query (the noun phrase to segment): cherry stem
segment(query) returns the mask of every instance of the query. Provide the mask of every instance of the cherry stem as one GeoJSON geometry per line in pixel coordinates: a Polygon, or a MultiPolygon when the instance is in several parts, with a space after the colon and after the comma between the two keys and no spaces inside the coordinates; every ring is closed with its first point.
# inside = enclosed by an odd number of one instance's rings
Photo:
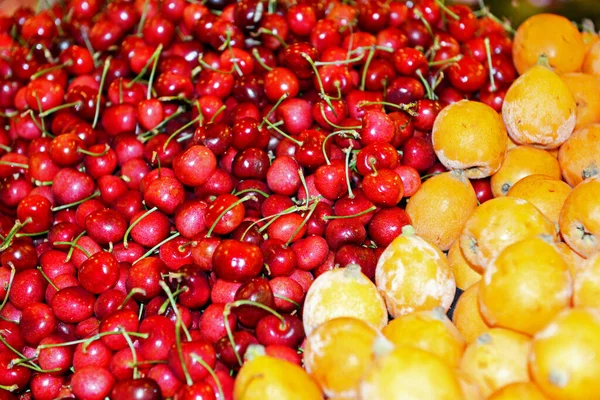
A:
{"type": "Polygon", "coordinates": [[[209,70],[215,72],[223,74],[233,74],[234,70],[233,66],[231,70],[227,71],[216,68],[207,63],[202,59],[202,55],[201,54],[198,58],[198,62],[201,67],[209,70]]]}
{"type": "MultiPolygon", "coordinates": [[[[38,355],[40,350],[59,347],[66,347],[80,344],[84,344],[83,349],[84,353],[86,353],[87,347],[93,342],[105,336],[121,334],[123,333],[120,331],[106,331],[98,333],[91,337],[82,339],[59,343],[52,343],[40,345],[37,347],[36,352],[38,355]]],[[[146,333],[132,332],[126,332],[129,336],[134,337],[146,339],[150,336],[146,333]]]]}
{"type": "Polygon", "coordinates": [[[6,165],[11,167],[18,168],[28,169],[29,167],[29,165],[20,163],[16,163],[8,161],[0,160],[0,165],[6,165]]]}
{"type": "Polygon", "coordinates": [[[359,53],[359,55],[354,58],[348,59],[341,61],[317,61],[315,62],[315,66],[339,65],[349,64],[360,61],[364,58],[364,53],[359,53]]]}
{"type": "Polygon", "coordinates": [[[268,196],[270,195],[261,190],[253,188],[249,188],[247,189],[242,190],[238,192],[233,191],[235,192],[231,193],[236,196],[238,196],[245,193],[257,193],[261,195],[266,198],[270,197],[268,196]]]}
{"type": "Polygon", "coordinates": [[[475,15],[480,16],[485,16],[489,18],[503,27],[505,31],[509,32],[509,33],[514,35],[516,32],[512,27],[508,21],[504,20],[504,21],[499,18],[493,14],[491,12],[488,6],[485,5],[484,0],[479,0],[480,10],[477,12],[475,12],[475,15]]]}
{"type": "Polygon", "coordinates": [[[494,93],[497,89],[495,82],[493,66],[492,61],[492,57],[491,50],[490,41],[488,37],[485,37],[484,41],[486,52],[487,61],[488,65],[490,81],[491,85],[490,86],[490,91],[494,93]]]}
{"type": "Polygon", "coordinates": [[[259,54],[257,49],[255,48],[253,48],[252,53],[253,56],[260,66],[264,68],[264,69],[268,71],[272,71],[274,69],[264,63],[259,54]]]}
{"type": "Polygon", "coordinates": [[[97,125],[99,119],[101,102],[101,98],[106,78],[110,66],[111,60],[109,56],[105,61],[102,73],[99,87],[96,102],[95,113],[92,128],[95,129],[97,125]]]}
{"type": "Polygon", "coordinates": [[[76,102],[62,104],[60,105],[40,113],[39,117],[43,118],[48,116],[57,111],[68,108],[80,106],[82,101],[78,101],[76,102]]]}
{"type": "Polygon", "coordinates": [[[157,131],[164,126],[170,121],[180,115],[185,111],[183,107],[180,107],[172,114],[165,118],[155,127],[154,128],[143,133],[138,136],[143,143],[148,140],[155,136],[157,131]]]}
{"type": "Polygon", "coordinates": [[[15,268],[13,263],[12,262],[8,262],[8,264],[10,268],[10,273],[8,282],[5,289],[6,289],[6,293],[4,298],[1,304],[0,305],[0,311],[2,311],[8,300],[15,274],[16,274],[16,268],[15,268]]]}
{"type": "Polygon", "coordinates": [[[14,391],[18,390],[19,386],[16,384],[14,384],[10,386],[2,385],[0,385],[0,389],[10,392],[14,392],[14,391]]]}
{"type": "Polygon", "coordinates": [[[130,335],[126,332],[124,328],[122,326],[118,328],[118,330],[123,336],[132,353],[133,371],[133,379],[137,379],[140,377],[138,369],[137,360],[137,353],[132,340],[131,339],[130,335]]]}
{"type": "Polygon", "coordinates": [[[299,308],[301,307],[300,304],[289,298],[285,296],[277,294],[274,294],[274,297],[288,302],[292,304],[297,308],[299,308]]]}
{"type": "Polygon", "coordinates": [[[212,123],[214,123],[215,120],[218,115],[222,113],[222,112],[226,110],[226,105],[223,105],[214,113],[209,122],[212,123]]]}
{"type": "Polygon", "coordinates": [[[68,63],[55,65],[38,71],[34,74],[31,76],[30,80],[34,80],[49,72],[51,72],[56,70],[61,69],[72,64],[72,62],[66,62],[68,63]]]}
{"type": "Polygon", "coordinates": [[[260,36],[261,34],[265,34],[273,37],[278,40],[283,47],[287,49],[288,45],[282,37],[273,31],[268,29],[263,28],[259,28],[257,32],[255,34],[251,34],[251,36],[256,37],[260,36]]]}
{"type": "Polygon", "coordinates": [[[463,58],[463,54],[459,54],[459,55],[444,60],[432,61],[427,64],[430,66],[435,66],[451,64],[459,61],[463,58]]]}
{"type": "Polygon", "coordinates": [[[281,96],[263,119],[259,125],[259,128],[262,128],[264,124],[272,115],[282,102],[288,97],[288,93],[286,92],[281,96]]]}
{"type": "MultiPolygon", "coordinates": [[[[156,65],[158,59],[163,48],[162,44],[159,44],[140,72],[130,81],[126,84],[126,88],[131,88],[133,84],[140,80],[146,73],[151,64],[156,65]]],[[[149,92],[151,89],[149,86],[149,92]]]]}
{"type": "Polygon", "coordinates": [[[18,232],[21,229],[26,225],[31,222],[32,222],[32,218],[28,217],[25,221],[21,222],[17,220],[11,229],[8,234],[4,239],[3,243],[0,247],[0,252],[2,252],[8,248],[12,242],[12,240],[18,232]]]}
{"type": "Polygon", "coordinates": [[[221,383],[213,368],[210,367],[202,358],[197,355],[193,353],[191,355],[192,360],[196,361],[206,369],[214,380],[218,390],[219,395],[219,399],[225,399],[225,396],[222,387],[221,383]]]}
{"type": "Polygon", "coordinates": [[[168,137],[163,146],[163,151],[167,152],[166,151],[168,146],[171,140],[172,140],[178,135],[182,132],[186,130],[186,129],[202,120],[203,116],[200,113],[196,118],[190,121],[175,131],[168,137]]]}
{"type": "Polygon", "coordinates": [[[142,30],[145,23],[146,17],[147,19],[147,14],[149,7],[150,0],[145,0],[143,9],[141,17],[136,31],[136,35],[138,36],[142,36],[142,30]]]}
{"type": "Polygon", "coordinates": [[[78,148],[77,151],[78,152],[84,154],[88,156],[95,157],[101,157],[106,155],[109,151],[111,149],[109,145],[107,144],[105,144],[105,148],[102,152],[98,153],[91,152],[87,150],[82,148],[78,148]]]}
{"type": "Polygon", "coordinates": [[[427,94],[427,98],[431,100],[437,100],[437,97],[434,92],[430,84],[419,69],[415,72],[420,79],[422,83],[425,88],[427,94]]]}
{"type": "Polygon", "coordinates": [[[157,48],[158,53],[156,57],[154,58],[151,71],[150,76],[148,83],[147,94],[147,99],[151,99],[152,95],[152,91],[153,83],[157,67],[159,57],[162,50],[162,44],[160,44],[157,48]]]}
{"type": "Polygon", "coordinates": [[[169,237],[168,237],[153,247],[149,250],[143,255],[132,263],[132,265],[134,265],[138,262],[147,257],[151,255],[154,251],[158,250],[161,246],[178,237],[181,235],[179,232],[175,233],[169,237]]]}
{"type": "Polygon", "coordinates": [[[181,346],[181,333],[182,327],[188,341],[192,340],[191,336],[187,330],[187,328],[182,324],[182,320],[174,298],[172,293],[169,287],[164,281],[160,281],[159,284],[163,289],[172,305],[172,307],[176,316],[175,332],[176,346],[177,351],[179,360],[188,386],[192,386],[193,382],[189,373],[184,359],[183,352],[181,346]]]}
{"type": "Polygon", "coordinates": [[[54,284],[54,283],[47,275],[43,270],[41,266],[38,266],[37,269],[49,284],[57,291],[61,290],[54,284]]]}
{"type": "Polygon", "coordinates": [[[70,208],[71,207],[76,206],[86,201],[94,198],[100,196],[100,191],[95,191],[93,194],[85,198],[72,203],[54,207],[51,210],[54,212],[70,208]]]}
{"type": "Polygon", "coordinates": [[[319,72],[314,62],[307,53],[299,53],[311,66],[314,71],[319,87],[320,95],[329,106],[336,117],[337,115],[333,106],[331,102],[330,96],[328,96],[325,92],[322,80],[319,74],[319,72]]]}
{"type": "Polygon", "coordinates": [[[324,216],[323,218],[324,220],[343,219],[348,219],[362,216],[367,214],[376,210],[378,208],[375,206],[374,206],[369,207],[369,208],[357,213],[352,215],[348,215],[340,216],[334,215],[324,216]]]}
{"type": "Polygon", "coordinates": [[[301,183],[305,191],[305,197],[306,195],[305,202],[306,204],[304,205],[308,206],[309,202],[309,192],[306,180],[304,174],[303,170],[304,169],[300,168],[298,170],[299,177],[301,181],[301,183]]]}
{"type": "MultiPolygon", "coordinates": [[[[74,246],[71,246],[68,252],[66,257],[65,262],[69,262],[71,258],[75,248],[74,246]]],[[[72,242],[72,243],[77,244],[78,240],[86,233],[86,231],[82,231],[77,237],[76,236],[72,242]]]]}
{"type": "Polygon", "coordinates": [[[329,139],[334,136],[339,135],[350,135],[352,138],[357,139],[359,138],[359,134],[353,129],[341,129],[343,130],[336,131],[331,133],[324,139],[321,147],[322,147],[322,151],[327,165],[331,164],[326,151],[326,144],[329,139]]]}
{"type": "Polygon", "coordinates": [[[320,203],[316,200],[311,206],[308,213],[307,214],[301,223],[290,236],[286,242],[285,247],[289,246],[292,241],[301,230],[306,224],[314,212],[316,208],[316,206],[320,203]]]}
{"type": "Polygon", "coordinates": [[[272,123],[266,119],[264,121],[269,127],[270,128],[274,130],[282,136],[287,139],[299,146],[303,146],[303,142],[300,141],[292,137],[286,133],[284,132],[272,123]]]}
{"type": "Polygon", "coordinates": [[[280,320],[283,327],[287,325],[285,320],[283,316],[276,311],[270,307],[259,302],[254,301],[250,300],[245,300],[237,300],[233,302],[226,304],[225,308],[224,313],[228,311],[230,315],[232,308],[236,308],[242,306],[253,306],[264,310],[268,312],[273,315],[280,320]]]}
{"type": "Polygon", "coordinates": [[[350,155],[352,152],[353,145],[351,142],[349,147],[343,150],[345,154],[345,172],[348,191],[348,196],[351,200],[355,197],[351,187],[350,172],[349,163],[350,159],[350,155]]]}
{"type": "Polygon", "coordinates": [[[452,18],[459,21],[460,17],[446,6],[442,0],[435,0],[435,2],[439,5],[442,10],[452,18]]]}
{"type": "MultiPolygon", "coordinates": [[[[50,372],[48,371],[44,371],[29,358],[26,357],[20,352],[7,342],[5,338],[0,334],[0,341],[12,352],[19,357],[19,360],[14,360],[9,363],[9,368],[15,365],[14,361],[20,361],[28,363],[22,366],[38,371],[36,372],[50,372]]],[[[53,369],[52,372],[56,372],[53,369]]]]}
{"type": "Polygon", "coordinates": [[[88,30],[87,28],[84,28],[84,25],[81,25],[80,30],[81,36],[87,49],[92,56],[92,59],[95,67],[97,67],[98,66],[97,61],[96,54],[93,48],[89,39],[88,30]]]}
{"type": "MultiPolygon", "coordinates": [[[[319,103],[319,106],[321,114],[323,118],[328,124],[334,128],[339,129],[360,129],[363,127],[361,126],[350,126],[344,127],[336,124],[330,121],[328,117],[326,116],[325,107],[322,103],[319,103]]],[[[332,109],[332,112],[336,111],[332,109]]]]}
{"type": "Polygon", "coordinates": [[[73,242],[63,241],[57,241],[52,243],[54,244],[52,245],[70,245],[72,249],[75,248],[81,251],[82,252],[89,258],[91,257],[91,255],[86,249],[79,245],[73,242]]]}
{"type": "Polygon", "coordinates": [[[28,233],[17,233],[16,236],[17,238],[24,237],[33,237],[38,236],[45,235],[49,233],[49,230],[47,230],[42,232],[28,233]]]}
{"type": "Polygon", "coordinates": [[[431,27],[429,23],[424,17],[420,10],[419,11],[418,9],[414,11],[414,15],[423,23],[430,36],[433,37],[435,36],[431,27]]]}
{"type": "Polygon", "coordinates": [[[368,68],[373,59],[373,58],[375,54],[375,48],[376,47],[372,46],[368,54],[367,59],[363,67],[363,70],[361,78],[360,90],[363,91],[365,90],[366,81],[368,73],[368,68]]]}
{"type": "Polygon", "coordinates": [[[246,201],[251,200],[258,201],[258,200],[254,195],[250,194],[243,197],[243,198],[239,199],[230,205],[221,212],[209,229],[205,237],[210,238],[212,233],[216,226],[220,221],[227,213],[228,212],[238,205],[246,201]]]}
{"type": "Polygon", "coordinates": [[[121,304],[116,310],[120,310],[124,308],[125,306],[134,295],[139,294],[143,295],[144,296],[146,295],[146,291],[142,288],[134,287],[129,292],[121,304]]]}

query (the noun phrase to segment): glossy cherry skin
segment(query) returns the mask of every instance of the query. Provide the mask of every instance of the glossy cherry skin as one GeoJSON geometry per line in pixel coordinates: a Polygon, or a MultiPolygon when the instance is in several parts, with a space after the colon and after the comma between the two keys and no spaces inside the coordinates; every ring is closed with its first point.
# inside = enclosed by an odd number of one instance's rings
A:
{"type": "Polygon", "coordinates": [[[256,276],[261,272],[263,265],[263,257],[259,247],[249,243],[226,239],[221,242],[215,250],[213,256],[213,266],[215,274],[220,278],[236,282],[244,282],[256,276]]]}

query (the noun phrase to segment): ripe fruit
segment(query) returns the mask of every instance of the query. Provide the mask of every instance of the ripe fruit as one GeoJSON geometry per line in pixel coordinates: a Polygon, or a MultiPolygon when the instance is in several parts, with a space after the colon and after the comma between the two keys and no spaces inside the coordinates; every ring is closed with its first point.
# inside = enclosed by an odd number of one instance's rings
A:
{"type": "Polygon", "coordinates": [[[600,383],[597,378],[600,374],[600,359],[589,355],[600,354],[600,343],[597,339],[600,334],[600,313],[597,309],[584,308],[577,308],[563,311],[544,329],[538,332],[533,338],[531,353],[529,357],[529,365],[533,379],[546,395],[553,399],[581,399],[592,398],[600,392],[600,383]]]}
{"type": "Polygon", "coordinates": [[[572,294],[572,279],[568,266],[551,242],[538,237],[531,237],[507,246],[487,267],[479,286],[480,309],[484,318],[490,325],[507,328],[527,334],[532,335],[547,324],[555,315],[570,305],[572,294]]]}
{"type": "Polygon", "coordinates": [[[329,320],[340,317],[353,317],[364,321],[376,329],[381,329],[388,323],[388,317],[384,301],[374,284],[362,273],[359,265],[351,264],[344,268],[333,269],[318,276],[308,290],[304,304],[303,313],[304,330],[308,336],[320,325],[329,320]]]}
{"type": "Polygon", "coordinates": [[[491,260],[498,256],[505,247],[520,240],[542,234],[548,235],[553,238],[556,236],[556,229],[553,223],[544,216],[537,208],[527,201],[511,197],[499,197],[486,202],[479,206],[466,222],[460,237],[460,245],[465,257],[477,271],[483,271],[491,260]]]}
{"type": "Polygon", "coordinates": [[[493,393],[487,400],[517,400],[521,399],[536,400],[546,400],[548,399],[535,383],[527,382],[517,382],[504,386],[493,393]]]}
{"type": "Polygon", "coordinates": [[[558,158],[564,179],[570,186],[574,187],[586,179],[600,174],[600,124],[594,124],[583,128],[576,130],[566,142],[559,148],[558,158]]]}
{"type": "Polygon", "coordinates": [[[589,258],[581,263],[580,268],[573,274],[574,282],[573,305],[576,307],[587,307],[599,309],[600,307],[600,252],[597,252],[589,258]]]}
{"type": "Polygon", "coordinates": [[[506,94],[502,109],[502,116],[508,132],[512,139],[519,144],[532,145],[547,149],[557,148],[569,138],[573,131],[576,124],[576,104],[575,99],[568,87],[554,71],[543,65],[536,65],[524,73],[511,85],[506,94]]]}
{"type": "Polygon", "coordinates": [[[591,124],[600,122],[600,100],[596,95],[600,90],[600,78],[596,76],[588,74],[574,72],[561,75],[562,80],[567,84],[575,99],[577,106],[577,122],[574,130],[579,129],[591,124]]]}
{"type": "Polygon", "coordinates": [[[475,270],[465,258],[460,247],[460,241],[456,240],[450,248],[447,254],[448,262],[454,275],[457,288],[462,290],[466,290],[471,286],[481,280],[481,274],[475,270]]]}
{"type": "Polygon", "coordinates": [[[581,34],[578,30],[567,18],[552,14],[538,14],[529,18],[520,25],[513,40],[513,59],[519,74],[523,74],[529,69],[534,67],[539,57],[543,54],[547,55],[551,66],[559,73],[574,72],[579,70],[584,60],[585,48],[581,34]]]}
{"type": "Polygon", "coordinates": [[[241,368],[235,380],[233,398],[249,400],[263,400],[269,398],[308,400],[322,400],[321,391],[315,382],[301,367],[286,361],[266,355],[262,346],[252,346],[249,350],[248,359],[241,368]]]}
{"type": "Polygon", "coordinates": [[[452,303],[456,288],[452,272],[445,256],[438,248],[417,235],[411,225],[404,226],[401,234],[382,253],[376,267],[375,279],[378,289],[384,298],[389,312],[393,317],[397,317],[421,310],[432,310],[436,307],[440,307],[447,311],[452,303]]]}
{"type": "Polygon", "coordinates": [[[479,304],[479,284],[474,284],[461,294],[455,306],[452,318],[454,324],[465,339],[467,343],[470,343],[477,339],[480,335],[489,329],[490,327],[481,314],[479,304]]]}
{"type": "Polygon", "coordinates": [[[531,347],[531,339],[527,336],[504,328],[492,328],[482,334],[467,346],[460,364],[460,368],[481,387],[483,396],[488,396],[501,387],[516,382],[529,382],[528,363],[529,354],[531,347]]]}
{"type": "Polygon", "coordinates": [[[482,103],[467,100],[463,100],[445,107],[436,118],[432,132],[432,141],[434,149],[441,163],[447,168],[453,170],[464,170],[466,178],[477,179],[493,175],[501,166],[507,150],[507,133],[501,118],[492,108],[482,103]]]}
{"type": "Polygon", "coordinates": [[[365,322],[355,318],[347,318],[343,317],[333,319],[325,322],[316,328],[307,338],[304,348],[304,364],[307,371],[315,380],[328,397],[339,398],[356,398],[358,390],[358,385],[361,379],[369,368],[374,356],[374,344],[379,332],[365,322]]]}
{"type": "Polygon", "coordinates": [[[391,321],[382,331],[383,335],[396,346],[410,346],[419,348],[435,355],[452,367],[457,367],[467,343],[457,329],[446,315],[444,309],[438,308],[431,311],[420,311],[398,317],[391,321]]]}
{"type": "Polygon", "coordinates": [[[600,178],[594,177],[584,181],[574,188],[570,195],[566,199],[560,214],[559,220],[560,232],[565,242],[578,253],[584,257],[588,257],[600,250],[600,205],[597,200],[600,195],[600,178]]]}
{"type": "Polygon", "coordinates": [[[434,355],[418,348],[409,346],[403,346],[395,347],[386,341],[375,345],[382,348],[375,348],[376,356],[373,363],[365,375],[360,385],[360,399],[365,400],[370,399],[389,400],[401,398],[430,399],[436,399],[441,398],[450,400],[463,398],[461,387],[456,374],[452,368],[434,355]]]}
{"type": "Polygon", "coordinates": [[[557,225],[558,223],[560,212],[568,195],[571,193],[572,189],[569,185],[562,181],[549,176],[535,174],[537,175],[530,175],[517,181],[510,189],[507,194],[509,196],[523,199],[528,201],[535,206],[550,220],[557,225]]]}
{"type": "Polygon", "coordinates": [[[547,151],[529,146],[518,146],[509,150],[502,166],[495,175],[491,176],[491,186],[494,197],[506,196],[511,187],[520,180],[528,176],[536,174],[546,175],[556,179],[560,179],[561,173],[559,164],[555,157],[551,156],[547,151]]]}
{"type": "Polygon", "coordinates": [[[462,171],[453,171],[436,175],[426,180],[418,191],[409,199],[406,209],[417,234],[438,247],[443,251],[447,251],[458,238],[463,225],[477,207],[477,200],[475,191],[462,171]]]}

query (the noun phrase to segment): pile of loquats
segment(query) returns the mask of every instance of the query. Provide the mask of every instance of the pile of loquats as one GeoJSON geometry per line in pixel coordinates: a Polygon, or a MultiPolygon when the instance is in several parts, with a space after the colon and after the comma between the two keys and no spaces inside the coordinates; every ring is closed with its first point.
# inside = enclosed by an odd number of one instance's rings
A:
{"type": "Polygon", "coordinates": [[[0,17],[0,107],[0,285],[0,399],[159,400],[484,400],[600,400],[600,37],[587,22],[579,26],[556,14],[530,16],[516,31],[482,7],[446,6],[442,0],[389,1],[255,0],[132,0],[68,0],[69,12],[59,4],[39,13],[23,7],[10,17],[0,17]]]}

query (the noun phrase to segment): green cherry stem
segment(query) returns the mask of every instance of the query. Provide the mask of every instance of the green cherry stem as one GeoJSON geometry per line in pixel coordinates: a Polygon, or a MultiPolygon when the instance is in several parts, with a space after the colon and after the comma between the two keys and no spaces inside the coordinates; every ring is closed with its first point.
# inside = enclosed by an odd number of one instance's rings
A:
{"type": "Polygon", "coordinates": [[[495,82],[493,65],[492,62],[492,57],[491,50],[490,41],[488,37],[485,37],[484,41],[486,52],[486,56],[488,65],[490,81],[490,91],[494,93],[497,89],[495,82]]]}
{"type": "Polygon", "coordinates": [[[161,246],[178,237],[181,235],[178,231],[172,235],[168,237],[153,247],[144,254],[139,258],[132,263],[132,265],[134,265],[145,258],[151,255],[154,251],[158,250],[161,246]]]}
{"type": "Polygon", "coordinates": [[[259,128],[262,128],[265,122],[267,122],[275,111],[284,100],[288,97],[288,93],[284,93],[277,101],[267,114],[263,119],[259,125],[259,128]]]}
{"type": "Polygon", "coordinates": [[[5,289],[6,289],[6,293],[4,298],[1,304],[0,305],[0,311],[2,311],[8,300],[15,274],[16,274],[16,269],[13,264],[12,262],[8,262],[8,264],[10,268],[10,273],[8,282],[5,289]]]}
{"type": "Polygon", "coordinates": [[[110,66],[111,60],[109,56],[105,61],[104,66],[102,72],[100,83],[96,100],[96,104],[95,113],[93,121],[92,128],[95,129],[97,125],[100,113],[101,97],[103,90],[106,78],[110,66]]]}
{"type": "Polygon", "coordinates": [[[205,237],[210,238],[216,226],[227,213],[228,212],[238,205],[246,201],[251,200],[257,201],[257,199],[254,195],[250,194],[243,197],[243,198],[239,199],[230,205],[221,212],[209,229],[205,237]]]}
{"type": "Polygon", "coordinates": [[[94,198],[100,196],[100,191],[95,191],[93,194],[85,198],[72,203],[67,204],[59,206],[53,207],[51,210],[54,212],[70,208],[71,207],[76,206],[86,201],[94,198]]]}
{"type": "Polygon", "coordinates": [[[346,215],[342,216],[334,215],[324,216],[323,218],[324,220],[343,219],[348,219],[362,216],[367,214],[376,210],[378,208],[375,206],[374,206],[369,207],[369,208],[355,214],[351,215],[346,215]]]}
{"type": "Polygon", "coordinates": [[[351,200],[355,197],[351,187],[350,172],[349,164],[350,158],[350,154],[351,156],[353,146],[351,142],[349,147],[343,150],[345,154],[345,172],[348,191],[348,196],[351,200]]]}
{"type": "Polygon", "coordinates": [[[166,151],[167,148],[171,140],[172,140],[178,135],[193,125],[197,123],[202,120],[203,117],[201,113],[198,116],[181,127],[174,132],[168,137],[163,146],[163,151],[166,151]]]}
{"type": "Polygon", "coordinates": [[[195,354],[191,355],[192,360],[196,361],[206,369],[214,380],[218,390],[219,395],[218,399],[225,399],[225,398],[221,383],[218,377],[213,369],[200,357],[195,354]]]}
{"type": "Polygon", "coordinates": [[[35,269],[37,269],[48,283],[57,291],[61,290],[56,286],[56,285],[47,275],[43,270],[41,266],[39,266],[35,269]]]}

